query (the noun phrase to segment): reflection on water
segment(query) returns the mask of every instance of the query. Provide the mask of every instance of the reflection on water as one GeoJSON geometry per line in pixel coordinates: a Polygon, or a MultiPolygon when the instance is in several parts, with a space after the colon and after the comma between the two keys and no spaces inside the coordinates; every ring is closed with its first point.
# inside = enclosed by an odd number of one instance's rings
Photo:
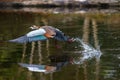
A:
{"type": "Polygon", "coordinates": [[[78,38],[74,39],[82,45],[80,45],[83,49],[83,51],[80,51],[80,55],[82,52],[82,58],[78,59],[80,60],[76,62],[75,60],[76,65],[77,64],[82,64],[85,60],[90,59],[94,57],[95,57],[98,62],[100,58],[100,57],[102,53],[101,54],[99,43],[98,45],[97,31],[97,26],[95,20],[92,19],[92,21],[93,35],[94,39],[95,43],[94,41],[96,49],[91,46],[89,45],[91,44],[87,45],[88,44],[89,34],[89,30],[90,24],[89,26],[90,21],[89,18],[85,18],[84,24],[83,28],[84,26],[83,30],[84,34],[83,35],[83,41],[80,39],[78,38]]]}
{"type": "MultiPolygon", "coordinates": [[[[58,61],[57,58],[61,58],[62,62],[56,62],[56,65],[54,62],[54,65],[50,64],[52,65],[50,66],[56,66],[56,71],[58,69],[59,71],[59,67],[60,68],[68,63],[68,60],[69,62],[72,61],[72,64],[84,64],[82,63],[86,61],[84,60],[88,60],[95,57],[97,60],[97,61],[100,60],[100,57],[102,53],[101,52],[99,48],[99,50],[95,49],[91,46],[89,46],[82,41],[81,39],[77,38],[74,40],[76,41],[81,44],[81,45],[83,49],[84,50],[79,52],[82,52],[82,57],[78,57],[80,58],[78,60],[80,61],[70,60],[67,58],[69,57],[62,55],[64,56],[59,57],[55,56],[56,57],[54,61],[54,57],[51,56],[51,62],[58,61]]],[[[31,47],[32,45],[30,56],[29,63],[30,65],[26,64],[21,64],[23,63],[19,64],[24,67],[26,67],[31,71],[39,72],[43,72],[44,71],[40,70],[42,68],[39,68],[43,65],[31,65],[33,63],[33,56],[35,55],[33,55],[35,47],[35,42],[30,43],[32,44],[31,47]]],[[[40,54],[38,54],[40,61],[38,62],[41,62],[42,57],[41,53],[39,53],[40,46],[39,48],[40,45],[38,40],[38,53],[40,54]]],[[[24,53],[23,52],[23,57],[21,61],[22,61],[24,57],[24,53]]],[[[44,67],[45,71],[46,69],[46,67],[48,66],[44,67]]],[[[24,48],[23,51],[25,50],[24,48]]],[[[53,72],[52,70],[51,72],[53,72]]],[[[74,60],[74,57],[73,58],[74,60]]]]}
{"type": "MultiPolygon", "coordinates": [[[[120,78],[120,71],[119,66],[120,68],[119,55],[120,51],[119,46],[120,37],[119,33],[120,29],[119,24],[119,13],[111,14],[110,15],[106,14],[93,14],[95,15],[88,14],[84,15],[78,14],[68,14],[70,15],[62,14],[55,14],[57,15],[40,13],[38,14],[34,13],[6,13],[1,12],[0,15],[0,23],[1,27],[0,32],[0,69],[1,67],[0,74],[0,80],[17,80],[15,79],[22,80],[60,80],[64,79],[69,80],[119,80],[120,78]],[[22,44],[16,44],[5,42],[8,40],[15,38],[24,34],[29,30],[28,26],[30,26],[34,24],[37,25],[42,25],[44,24],[43,19],[44,19],[48,22],[45,24],[49,25],[54,26],[58,28],[67,34],[73,37],[75,37],[76,42],[69,44],[71,43],[58,42],[58,45],[62,46],[59,49],[54,46],[54,40],[52,39],[44,41],[33,42],[31,43],[20,45],[22,44]],[[70,57],[70,63],[64,66],[62,66],[60,70],[53,73],[48,74],[32,72],[18,65],[18,63],[35,64],[40,65],[40,64],[44,65],[48,65],[52,63],[48,57],[50,56],[54,56],[54,60],[59,59],[56,55],[63,55],[65,54],[70,57]]],[[[62,60],[65,58],[60,58],[60,62],[62,60]]]]}

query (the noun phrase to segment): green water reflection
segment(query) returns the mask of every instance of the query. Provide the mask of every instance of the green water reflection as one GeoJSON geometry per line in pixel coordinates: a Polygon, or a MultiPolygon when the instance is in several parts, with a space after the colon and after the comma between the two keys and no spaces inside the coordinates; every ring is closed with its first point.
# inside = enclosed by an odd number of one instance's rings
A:
{"type": "Polygon", "coordinates": [[[1,24],[0,31],[0,80],[52,80],[102,80],[119,80],[120,78],[120,22],[119,24],[120,19],[120,15],[119,13],[109,14],[100,13],[94,14],[71,14],[73,13],[68,14],[64,14],[60,13],[61,14],[43,13],[31,13],[25,12],[27,13],[21,12],[0,12],[0,26],[1,24]],[[42,64],[46,64],[50,61],[46,58],[52,54],[71,54],[73,55],[75,51],[80,51],[80,50],[75,43],[71,44],[63,42],[58,42],[58,43],[61,47],[60,49],[56,49],[54,45],[54,40],[49,40],[40,42],[25,44],[19,44],[9,43],[6,41],[17,37],[23,35],[29,31],[30,31],[29,26],[34,25],[32,24],[39,25],[50,25],[60,29],[61,30],[70,36],[82,38],[84,42],[90,44],[96,48],[99,44],[103,54],[101,57],[100,62],[98,62],[94,59],[87,61],[82,65],[76,65],[70,64],[63,68],[62,69],[61,71],[50,74],[38,73],[34,72],[30,72],[26,69],[22,68],[17,64],[21,62],[27,63],[42,64]]]}

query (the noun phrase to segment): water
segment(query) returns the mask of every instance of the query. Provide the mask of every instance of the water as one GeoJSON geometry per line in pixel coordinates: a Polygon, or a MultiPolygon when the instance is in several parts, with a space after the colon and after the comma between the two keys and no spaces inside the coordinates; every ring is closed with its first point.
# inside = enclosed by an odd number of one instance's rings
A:
{"type": "Polygon", "coordinates": [[[119,27],[120,16],[119,12],[116,12],[116,10],[111,11],[107,10],[103,11],[91,10],[85,10],[81,12],[83,13],[78,13],[79,11],[76,12],[73,10],[68,11],[66,8],[64,12],[62,8],[60,12],[52,12],[52,10],[60,10],[60,9],[52,9],[46,10],[48,9],[42,9],[44,10],[40,12],[39,10],[30,12],[30,9],[24,10],[26,9],[11,9],[13,10],[7,9],[9,10],[0,10],[0,48],[0,80],[54,80],[61,80],[65,79],[66,80],[119,80],[120,78],[120,25],[119,27]],[[21,44],[11,43],[7,42],[8,40],[16,38],[25,34],[30,31],[30,26],[33,25],[49,25],[58,28],[68,35],[75,38],[76,42],[72,43],[67,43],[58,41],[56,46],[54,40],[52,39],[48,39],[50,40],[39,42],[41,41],[25,44],[21,44]],[[52,55],[63,55],[65,54],[73,58],[73,62],[68,64],[64,66],[58,71],[51,73],[46,74],[38,72],[32,72],[25,68],[24,68],[17,64],[19,63],[34,64],[44,64],[46,65],[50,63],[50,59],[48,57],[52,55]],[[46,11],[47,13],[44,12],[46,11]]]}
{"type": "MultiPolygon", "coordinates": [[[[83,49],[84,50],[80,51],[81,53],[79,54],[82,54],[82,57],[79,57],[78,61],[74,60],[74,64],[82,64],[87,60],[94,58],[95,58],[99,61],[102,54],[102,52],[101,52],[99,47],[98,49],[98,50],[94,48],[93,47],[86,44],[80,39],[79,38],[75,38],[75,41],[79,42],[77,43],[82,45],[80,45],[83,49]]],[[[97,46],[98,48],[99,46],[100,45],[97,46]]]]}

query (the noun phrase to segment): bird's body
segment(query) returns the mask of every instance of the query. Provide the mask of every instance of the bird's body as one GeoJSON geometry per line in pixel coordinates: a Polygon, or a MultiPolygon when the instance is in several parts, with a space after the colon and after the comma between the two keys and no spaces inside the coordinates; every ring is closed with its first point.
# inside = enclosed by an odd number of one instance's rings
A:
{"type": "Polygon", "coordinates": [[[15,39],[9,40],[9,42],[23,43],[31,42],[36,41],[40,41],[50,39],[48,38],[53,38],[60,41],[69,41],[69,37],[64,34],[63,32],[58,29],[51,26],[41,26],[43,27],[38,28],[35,30],[29,32],[23,36],[19,37],[15,39]]]}

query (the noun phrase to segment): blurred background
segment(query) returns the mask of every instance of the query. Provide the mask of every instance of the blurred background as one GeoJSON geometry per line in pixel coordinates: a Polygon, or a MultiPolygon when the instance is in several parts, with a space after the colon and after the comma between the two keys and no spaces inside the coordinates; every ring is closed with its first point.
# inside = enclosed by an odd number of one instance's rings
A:
{"type": "Polygon", "coordinates": [[[119,7],[120,1],[118,0],[66,0],[0,0],[0,56],[0,80],[56,80],[110,80],[119,80],[120,78],[120,21],[120,9],[119,7]],[[56,49],[53,38],[45,41],[39,41],[25,44],[9,43],[8,40],[16,38],[21,36],[25,34],[30,31],[31,31],[29,27],[32,25],[36,25],[41,26],[47,25],[55,27],[61,30],[62,31],[66,34],[72,37],[82,39],[84,43],[89,45],[93,47],[94,49],[98,49],[101,51],[102,55],[98,58],[94,58],[85,60],[82,64],[69,64],[65,66],[59,71],[52,73],[47,74],[43,73],[36,72],[32,72],[18,65],[18,63],[37,64],[48,64],[50,61],[48,57],[51,55],[63,55],[65,54],[73,57],[75,61],[80,61],[78,60],[84,56],[81,56],[83,49],[79,46],[81,46],[81,44],[76,42],[74,43],[69,43],[58,41],[58,45],[61,47],[56,49]]]}

